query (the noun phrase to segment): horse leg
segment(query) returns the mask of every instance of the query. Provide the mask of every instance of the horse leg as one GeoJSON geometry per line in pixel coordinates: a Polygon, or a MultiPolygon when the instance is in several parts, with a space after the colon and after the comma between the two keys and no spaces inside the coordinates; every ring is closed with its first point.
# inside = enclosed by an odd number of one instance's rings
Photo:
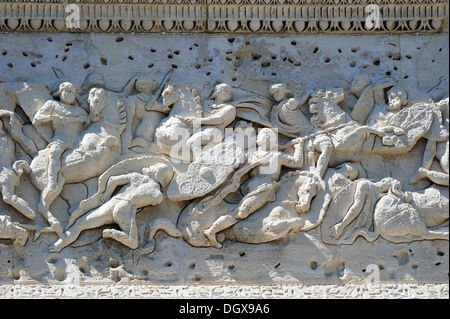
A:
{"type": "Polygon", "coordinates": [[[203,232],[212,246],[218,248],[222,248],[222,244],[217,241],[216,236],[217,233],[230,227],[237,223],[238,221],[236,218],[231,215],[226,215],[219,217],[210,227],[203,232]]]}
{"type": "Polygon", "coordinates": [[[176,238],[182,238],[183,234],[178,230],[172,222],[165,218],[157,218],[148,224],[145,231],[145,236],[150,240],[143,248],[137,249],[133,252],[133,259],[136,264],[140,256],[145,254],[149,254],[153,252],[155,248],[155,241],[154,237],[159,230],[163,230],[165,232],[170,236],[176,238]]]}
{"type": "Polygon", "coordinates": [[[165,218],[158,218],[148,224],[146,231],[147,236],[150,241],[154,240],[154,238],[156,234],[159,230],[163,230],[165,232],[170,236],[175,238],[179,238],[183,237],[183,235],[175,226],[172,222],[165,218]]]}

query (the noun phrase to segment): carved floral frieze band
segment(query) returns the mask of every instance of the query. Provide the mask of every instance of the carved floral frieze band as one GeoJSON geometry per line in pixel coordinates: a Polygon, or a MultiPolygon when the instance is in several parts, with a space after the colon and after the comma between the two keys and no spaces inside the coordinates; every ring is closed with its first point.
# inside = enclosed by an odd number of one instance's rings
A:
{"type": "Polygon", "coordinates": [[[0,31],[9,32],[131,32],[153,33],[166,32],[259,33],[388,33],[411,32],[438,32],[447,31],[448,23],[448,0],[442,0],[230,0],[55,0],[12,0],[0,2],[0,31]],[[68,22],[71,14],[77,14],[75,18],[79,20],[75,27],[68,22]],[[69,5],[75,6],[76,10],[68,9],[69,5]],[[379,23],[371,23],[377,18],[379,23]]]}

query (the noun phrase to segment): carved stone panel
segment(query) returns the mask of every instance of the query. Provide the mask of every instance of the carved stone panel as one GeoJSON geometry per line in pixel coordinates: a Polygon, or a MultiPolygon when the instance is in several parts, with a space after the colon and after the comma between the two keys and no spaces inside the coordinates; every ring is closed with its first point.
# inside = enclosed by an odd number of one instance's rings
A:
{"type": "Polygon", "coordinates": [[[19,8],[19,2],[1,3],[0,66],[0,179],[2,199],[0,203],[0,284],[48,283],[53,284],[219,284],[330,284],[379,282],[448,283],[448,242],[449,178],[448,35],[444,30],[448,2],[379,1],[383,18],[399,11],[419,17],[427,16],[427,22],[397,22],[391,35],[388,20],[379,31],[363,36],[353,33],[360,18],[343,22],[342,14],[354,16],[360,2],[304,1],[257,0],[227,1],[107,1],[103,4],[87,0],[78,2],[87,23],[84,29],[72,33],[59,26],[65,14],[62,1],[30,1],[19,8]],[[431,34],[407,34],[406,30],[435,32],[431,34]],[[135,19],[145,12],[145,20],[135,19]],[[336,35],[312,34],[319,31],[336,35]]]}

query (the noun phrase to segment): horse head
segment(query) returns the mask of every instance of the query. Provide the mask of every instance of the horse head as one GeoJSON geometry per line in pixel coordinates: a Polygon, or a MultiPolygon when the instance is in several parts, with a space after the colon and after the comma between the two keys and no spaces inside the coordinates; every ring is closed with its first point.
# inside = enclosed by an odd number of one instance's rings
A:
{"type": "Polygon", "coordinates": [[[298,214],[307,213],[310,209],[312,201],[320,191],[325,191],[326,187],[324,181],[314,173],[310,172],[303,171],[299,175],[294,185],[297,187],[298,203],[294,206],[298,214]]]}
{"type": "Polygon", "coordinates": [[[180,97],[180,95],[177,84],[167,84],[161,95],[163,102],[164,108],[169,109],[176,103],[177,103],[180,97]]]}
{"type": "Polygon", "coordinates": [[[336,124],[342,124],[341,119],[345,120],[345,111],[341,109],[338,105],[344,98],[344,93],[342,88],[335,89],[323,91],[324,90],[318,90],[313,93],[312,97],[309,101],[309,110],[312,115],[311,119],[311,123],[317,127],[324,128],[336,124]]]}

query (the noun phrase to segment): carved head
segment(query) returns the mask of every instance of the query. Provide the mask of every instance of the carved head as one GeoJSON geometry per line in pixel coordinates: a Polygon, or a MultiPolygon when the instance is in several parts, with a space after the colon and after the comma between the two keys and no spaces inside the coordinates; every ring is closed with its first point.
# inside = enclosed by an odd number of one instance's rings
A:
{"type": "Polygon", "coordinates": [[[349,91],[350,93],[355,95],[355,96],[359,97],[362,91],[369,86],[372,82],[370,78],[368,76],[364,75],[357,75],[353,80],[349,91]]]}
{"type": "Polygon", "coordinates": [[[394,87],[389,90],[387,94],[388,96],[388,104],[386,108],[387,110],[392,111],[397,111],[407,104],[408,100],[407,99],[407,92],[403,88],[394,86],[394,87]]]}
{"type": "Polygon", "coordinates": [[[157,164],[146,167],[142,169],[142,173],[149,176],[154,176],[158,182],[162,187],[166,187],[169,183],[171,180],[173,176],[173,170],[169,165],[162,163],[157,163],[157,164]]]}
{"type": "Polygon", "coordinates": [[[336,104],[344,100],[344,93],[342,88],[338,88],[324,91],[322,90],[316,90],[309,101],[309,112],[314,115],[311,118],[311,123],[316,126],[319,127],[324,124],[332,122],[336,120],[338,116],[342,115],[345,112],[336,104]]]}
{"type": "Polygon", "coordinates": [[[72,83],[68,82],[64,82],[60,84],[58,92],[56,92],[55,97],[59,97],[60,101],[66,104],[71,105],[75,102],[76,98],[76,89],[74,85],[72,83]]]}
{"type": "Polygon", "coordinates": [[[149,94],[157,90],[157,89],[159,85],[156,81],[148,77],[144,76],[139,76],[135,83],[135,88],[138,92],[142,93],[149,94]]]}
{"type": "Polygon", "coordinates": [[[214,92],[211,96],[211,99],[215,99],[217,104],[220,104],[231,101],[233,97],[232,96],[232,88],[228,84],[222,83],[215,86],[214,92]]]}
{"type": "Polygon", "coordinates": [[[89,93],[88,101],[90,108],[90,117],[93,118],[97,118],[105,107],[106,107],[106,100],[105,98],[108,92],[103,89],[99,88],[92,88],[89,93]]]}
{"type": "Polygon", "coordinates": [[[274,149],[276,149],[278,145],[278,141],[276,132],[274,130],[267,128],[263,128],[259,130],[256,141],[259,149],[264,151],[268,151],[274,149]]]}
{"type": "Polygon", "coordinates": [[[287,98],[292,96],[291,92],[288,90],[285,84],[275,84],[270,87],[270,91],[269,92],[274,99],[275,101],[279,102],[287,98]]]}
{"type": "Polygon", "coordinates": [[[167,108],[168,108],[177,102],[179,98],[179,94],[177,85],[175,84],[167,84],[167,85],[161,95],[163,100],[163,105],[167,108]]]}
{"type": "Polygon", "coordinates": [[[325,190],[325,186],[323,181],[318,178],[315,174],[308,172],[304,174],[299,175],[295,183],[297,188],[298,202],[295,206],[297,213],[300,214],[307,213],[310,209],[312,201],[319,192],[325,190]]]}

